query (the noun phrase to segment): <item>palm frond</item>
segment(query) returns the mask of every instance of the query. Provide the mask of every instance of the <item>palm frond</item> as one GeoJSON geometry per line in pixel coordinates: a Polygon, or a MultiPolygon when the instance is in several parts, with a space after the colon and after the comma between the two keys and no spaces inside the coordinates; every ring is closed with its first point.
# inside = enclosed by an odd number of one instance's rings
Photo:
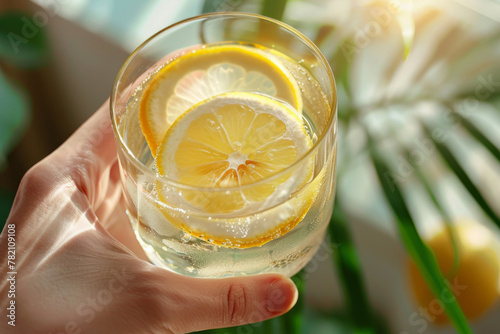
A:
{"type": "Polygon", "coordinates": [[[464,315],[454,296],[447,300],[443,300],[443,291],[452,291],[449,282],[443,277],[436,259],[433,253],[426,245],[421,238],[416,227],[403,196],[397,184],[391,180],[389,176],[391,171],[384,160],[383,156],[376,146],[368,131],[366,131],[368,138],[369,153],[383,191],[390,206],[395,216],[398,228],[399,234],[408,253],[418,268],[433,293],[441,302],[445,311],[460,334],[467,334],[472,333],[467,320],[464,315]]]}
{"type": "MultiPolygon", "coordinates": [[[[433,188],[431,185],[429,180],[422,170],[420,166],[417,165],[414,167],[415,175],[423,187],[427,195],[439,213],[446,227],[446,230],[450,238],[453,254],[453,264],[451,270],[447,273],[442,273],[447,277],[453,277],[458,269],[459,264],[460,260],[460,251],[457,244],[457,238],[455,228],[452,223],[452,219],[448,212],[444,209],[437,197],[433,188]]],[[[401,150],[403,155],[407,157],[411,156],[411,153],[406,145],[400,141],[398,141],[401,150]]],[[[398,139],[395,134],[396,141],[398,139]]]]}
{"type": "Polygon", "coordinates": [[[432,140],[438,151],[449,167],[466,189],[487,216],[495,223],[498,228],[500,228],[500,219],[496,213],[485,199],[481,192],[471,179],[454,154],[447,146],[447,145],[438,140],[436,140],[432,134],[432,128],[424,121],[422,124],[424,130],[430,140],[432,140]]]}
{"type": "Polygon", "coordinates": [[[466,118],[462,116],[458,113],[454,114],[459,118],[460,123],[469,133],[472,136],[479,142],[500,162],[500,150],[479,128],[466,118]]]}

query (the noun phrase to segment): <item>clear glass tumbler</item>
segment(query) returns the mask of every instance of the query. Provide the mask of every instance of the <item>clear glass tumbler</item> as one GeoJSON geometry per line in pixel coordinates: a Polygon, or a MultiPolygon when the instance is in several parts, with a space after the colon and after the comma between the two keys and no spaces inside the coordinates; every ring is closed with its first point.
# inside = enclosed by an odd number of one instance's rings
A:
{"type": "MultiPolygon", "coordinates": [[[[214,13],[191,18],[165,28],[140,45],[127,59],[118,73],[111,96],[111,117],[117,145],[123,189],[127,202],[127,212],[137,238],[153,263],[179,274],[197,277],[223,277],[274,272],[290,276],[296,273],[308,263],[323,240],[333,207],[334,196],[337,137],[336,94],[334,78],[328,63],[316,46],[297,30],[281,22],[258,15],[237,13],[214,13]],[[185,121],[184,112],[194,114],[196,107],[208,101],[226,101],[229,97],[237,100],[242,96],[255,105],[273,106],[285,120],[303,127],[298,136],[307,135],[308,146],[297,155],[293,161],[253,182],[227,186],[209,186],[172,177],[161,173],[157,159],[170,149],[161,136],[178,122],[185,121]],[[184,84],[193,101],[184,105],[176,102],[177,112],[168,111],[169,101],[162,93],[170,94],[184,84]],[[220,74],[207,85],[220,87],[198,94],[201,86],[188,86],[194,77],[198,80],[212,70],[220,74]],[[148,109],[144,101],[153,95],[166,111],[150,121],[149,113],[157,114],[157,109],[148,109]],[[292,102],[280,98],[281,81],[287,83],[292,102]],[[170,63],[186,73],[180,80],[170,63]],[[159,82],[176,88],[152,89],[159,82]],[[154,143],[154,135],[167,147],[154,143]],[[239,70],[246,73],[243,79],[238,76],[239,70]]],[[[249,158],[241,160],[233,154],[225,172],[236,175],[241,168],[249,170],[255,167],[249,158]]],[[[276,128],[264,126],[254,131],[255,140],[271,144],[276,143],[276,128]]],[[[276,163],[271,152],[266,157],[276,163]]],[[[164,168],[171,167],[168,159],[164,168]]]]}

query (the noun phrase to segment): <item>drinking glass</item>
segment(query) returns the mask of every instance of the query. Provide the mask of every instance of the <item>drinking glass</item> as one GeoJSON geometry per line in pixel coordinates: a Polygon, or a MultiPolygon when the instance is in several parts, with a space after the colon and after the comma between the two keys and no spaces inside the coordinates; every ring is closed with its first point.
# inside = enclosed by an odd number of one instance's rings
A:
{"type": "Polygon", "coordinates": [[[111,95],[111,118],[117,145],[122,185],[127,204],[127,213],[137,238],[152,263],[182,275],[211,278],[266,273],[280,273],[291,277],[305,266],[315,253],[323,240],[333,208],[337,141],[336,89],[333,74],[327,61],[315,45],[297,30],[281,22],[259,15],[228,12],[202,15],[176,23],[158,32],[137,48],[127,59],[117,75],[111,95]],[[293,77],[302,102],[301,110],[297,111],[312,144],[296,161],[274,174],[252,183],[234,187],[208,187],[182,183],[178,180],[160,175],[140,124],[140,102],[147,87],[165,65],[186,54],[213,45],[242,45],[257,47],[293,77]],[[230,211],[221,209],[238,194],[257,193],[280,182],[284,184],[271,193],[242,210],[230,211]],[[247,242],[246,236],[267,225],[279,227],[266,235],[261,235],[258,242],[247,242]],[[205,230],[218,230],[221,236],[204,235],[205,230]],[[205,210],[207,202],[211,209],[205,210]]]}

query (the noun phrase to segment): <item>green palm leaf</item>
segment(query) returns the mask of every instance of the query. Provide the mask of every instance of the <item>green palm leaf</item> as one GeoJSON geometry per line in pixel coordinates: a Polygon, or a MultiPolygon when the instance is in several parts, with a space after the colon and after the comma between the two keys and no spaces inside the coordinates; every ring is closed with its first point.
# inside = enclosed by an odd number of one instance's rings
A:
{"type": "Polygon", "coordinates": [[[410,256],[417,266],[425,280],[434,294],[440,301],[451,320],[460,334],[472,333],[467,321],[451,291],[449,283],[442,275],[436,259],[433,253],[425,244],[422,240],[414,223],[411,215],[407,207],[404,197],[397,184],[389,177],[391,170],[387,165],[382,155],[376,147],[369,133],[367,131],[368,137],[369,152],[380,183],[387,200],[395,216],[400,236],[410,256]],[[445,294],[449,297],[444,298],[445,294]],[[451,294],[452,297],[448,299],[451,294]]]}
{"type": "Polygon", "coordinates": [[[481,192],[476,186],[450,149],[443,143],[434,139],[432,135],[432,130],[427,124],[423,124],[423,128],[428,136],[434,143],[438,151],[449,167],[456,175],[459,180],[468,191],[469,193],[489,218],[500,228],[500,219],[498,216],[483,196],[481,192]]]}

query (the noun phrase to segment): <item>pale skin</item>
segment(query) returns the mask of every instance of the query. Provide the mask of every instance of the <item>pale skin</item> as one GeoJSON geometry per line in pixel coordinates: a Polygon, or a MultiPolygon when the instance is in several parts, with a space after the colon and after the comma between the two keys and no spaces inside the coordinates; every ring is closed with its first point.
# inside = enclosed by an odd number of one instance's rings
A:
{"type": "Polygon", "coordinates": [[[11,270],[5,256],[8,252],[8,240],[7,225],[15,228],[15,298],[7,297],[13,288],[7,279],[0,280],[1,333],[93,333],[183,333],[213,328],[220,328],[261,321],[285,313],[293,306],[297,298],[297,291],[292,281],[284,276],[272,274],[222,279],[200,279],[181,276],[150,264],[135,237],[125,214],[124,201],[120,185],[116,148],[110,123],[107,102],[59,148],[28,171],[20,184],[12,210],[0,238],[0,253],[2,257],[0,272],[9,279],[11,270]],[[15,300],[15,327],[8,324],[7,309],[11,300],[15,300]]]}

